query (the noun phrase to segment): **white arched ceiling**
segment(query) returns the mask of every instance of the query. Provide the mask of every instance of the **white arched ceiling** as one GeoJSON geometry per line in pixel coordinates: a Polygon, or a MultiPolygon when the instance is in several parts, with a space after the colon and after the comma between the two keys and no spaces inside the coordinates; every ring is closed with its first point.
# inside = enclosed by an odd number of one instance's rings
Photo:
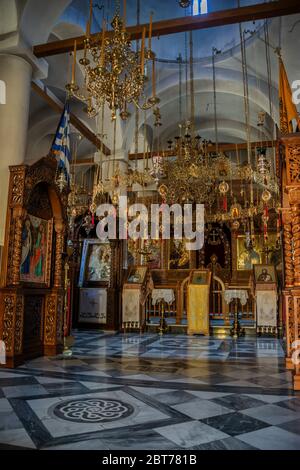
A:
{"type": "MultiPolygon", "coordinates": [[[[211,32],[225,38],[220,41],[220,49],[224,41],[223,53],[216,57],[218,124],[219,141],[236,142],[245,141],[243,90],[241,68],[241,58],[237,36],[231,37],[232,28],[216,28],[211,32]]],[[[31,43],[44,42],[48,40],[68,38],[83,34],[88,10],[88,1],[51,0],[51,8],[42,7],[43,2],[32,0],[26,2],[22,18],[22,28],[30,38],[31,43]]],[[[255,35],[247,39],[247,59],[248,63],[251,123],[251,134],[253,139],[258,140],[257,113],[261,111],[267,112],[265,134],[271,138],[273,122],[269,114],[269,92],[266,65],[265,46],[263,42],[263,32],[261,28],[255,35]]],[[[196,112],[197,129],[202,137],[214,139],[213,93],[212,68],[209,53],[215,41],[209,41],[206,57],[201,59],[201,51],[196,41],[194,45],[195,55],[200,59],[194,64],[195,78],[196,112]]],[[[179,120],[178,111],[178,64],[165,62],[157,64],[158,80],[157,89],[161,102],[159,106],[161,110],[163,126],[152,131],[155,137],[160,136],[160,142],[178,133],[177,128],[179,120]]],[[[275,19],[269,22],[270,44],[277,48],[280,34],[279,24],[282,23],[282,50],[290,80],[296,80],[298,67],[293,61],[300,47],[300,25],[295,24],[300,18],[300,14],[280,19],[275,19]]],[[[44,82],[52,89],[56,89],[58,95],[63,96],[70,74],[70,54],[64,54],[47,58],[50,67],[48,79],[44,82]]],[[[34,97],[32,103],[30,126],[35,127],[36,122],[41,121],[38,131],[41,139],[55,132],[59,115],[47,122],[44,118],[49,112],[49,108],[44,109],[36,102],[39,98],[34,97]]],[[[131,108],[132,116],[125,124],[118,119],[117,128],[116,149],[132,150],[134,146],[135,120],[135,109],[131,108]]],[[[273,118],[278,124],[278,61],[271,47],[270,52],[271,58],[272,82],[273,118]]],[[[71,108],[94,132],[101,133],[101,124],[89,119],[83,111],[83,105],[72,99],[71,108]]],[[[113,126],[110,119],[110,111],[106,108],[104,132],[108,136],[103,140],[107,146],[113,149],[113,126]]],[[[161,17],[170,17],[170,11],[165,11],[165,6],[156,0],[151,0],[152,9],[157,11],[161,17]]],[[[172,54],[176,59],[176,52],[183,51],[184,42],[179,40],[182,35],[171,36],[173,45],[172,54]]],[[[164,44],[160,49],[166,51],[167,38],[155,39],[156,48],[164,44]]],[[[78,81],[82,82],[83,77],[78,62],[81,56],[80,51],[77,55],[77,65],[76,70],[78,81]]],[[[147,128],[153,127],[152,111],[148,111],[146,120],[147,128]]],[[[99,29],[100,12],[94,11],[94,28],[99,29]]],[[[80,146],[82,154],[91,152],[83,140],[80,146]]],[[[142,16],[146,15],[149,5],[144,6],[142,1],[142,16]]],[[[134,1],[128,0],[128,12],[132,11],[134,1]]],[[[179,9],[176,14],[172,11],[172,16],[180,16],[184,10],[179,9]]],[[[144,113],[140,112],[140,127],[143,123],[144,113]]],[[[29,140],[38,136],[34,133],[29,133],[29,140]]],[[[218,5],[218,9],[227,7],[222,0],[222,5],[218,5]]],[[[135,17],[130,14],[131,22],[135,24],[135,17]]],[[[256,26],[244,24],[243,28],[249,27],[256,26]]],[[[183,84],[183,95],[185,95],[185,84],[183,84]]],[[[186,76],[183,69],[183,81],[186,76]]],[[[158,19],[154,14],[154,20],[158,19]]],[[[139,145],[139,151],[143,150],[139,145]]]]}
{"type": "Polygon", "coordinates": [[[14,32],[18,29],[18,24],[19,20],[18,15],[18,8],[15,0],[0,0],[1,21],[0,22],[0,35],[5,35],[14,32]]]}
{"type": "Polygon", "coordinates": [[[47,42],[50,33],[54,25],[58,20],[65,9],[71,2],[71,0],[52,0],[45,5],[45,2],[40,0],[27,0],[21,19],[20,28],[24,37],[25,37],[29,44],[33,45],[47,42]]]}

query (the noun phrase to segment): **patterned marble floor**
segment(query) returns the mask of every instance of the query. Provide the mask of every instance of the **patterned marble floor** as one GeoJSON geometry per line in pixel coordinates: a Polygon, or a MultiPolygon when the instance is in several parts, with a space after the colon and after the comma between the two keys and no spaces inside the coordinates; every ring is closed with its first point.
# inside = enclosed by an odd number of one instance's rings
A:
{"type": "Polygon", "coordinates": [[[135,449],[156,450],[191,449],[300,449],[300,393],[293,392],[291,385],[291,373],[284,369],[284,353],[280,340],[257,338],[243,338],[236,341],[229,339],[204,338],[199,336],[167,335],[161,338],[155,334],[115,334],[95,331],[75,332],[75,342],[72,358],[55,357],[35,359],[14,370],[0,369],[0,449],[84,449],[107,450],[135,449]]]}

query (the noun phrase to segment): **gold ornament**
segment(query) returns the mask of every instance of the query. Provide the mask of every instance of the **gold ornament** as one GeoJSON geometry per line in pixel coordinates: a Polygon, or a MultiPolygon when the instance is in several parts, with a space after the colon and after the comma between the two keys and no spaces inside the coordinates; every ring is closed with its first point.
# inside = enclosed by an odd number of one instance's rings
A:
{"type": "Polygon", "coordinates": [[[229,190],[229,184],[227,182],[223,181],[219,184],[219,190],[222,195],[225,195],[229,190]]]}
{"type": "MultiPolygon", "coordinates": [[[[152,17],[149,29],[149,44],[147,49],[145,42],[147,28],[143,27],[141,50],[137,52],[131,48],[131,41],[124,22],[117,10],[111,24],[112,31],[107,32],[105,20],[103,23],[102,32],[92,37],[87,33],[84,43],[84,57],[78,61],[84,69],[85,78],[84,83],[84,88],[80,89],[75,79],[77,46],[75,40],[74,47],[74,58],[72,70],[72,81],[65,86],[69,95],[74,96],[81,101],[87,103],[86,111],[90,117],[95,117],[106,102],[111,112],[112,121],[116,119],[118,110],[121,118],[125,120],[131,115],[127,110],[127,105],[133,103],[137,108],[145,110],[153,107],[158,104],[160,100],[156,95],[155,74],[152,78],[153,83],[152,88],[153,92],[151,97],[145,100],[143,96],[148,78],[145,72],[147,64],[150,60],[155,73],[155,54],[151,51],[152,17]]],[[[161,120],[157,118],[157,126],[161,120]]]]}
{"type": "Polygon", "coordinates": [[[232,226],[233,230],[237,231],[239,229],[240,225],[239,221],[238,220],[234,220],[232,223],[232,226]]]}
{"type": "Polygon", "coordinates": [[[262,194],[261,199],[262,197],[263,202],[267,203],[271,198],[272,196],[269,190],[265,189],[262,194]]]}

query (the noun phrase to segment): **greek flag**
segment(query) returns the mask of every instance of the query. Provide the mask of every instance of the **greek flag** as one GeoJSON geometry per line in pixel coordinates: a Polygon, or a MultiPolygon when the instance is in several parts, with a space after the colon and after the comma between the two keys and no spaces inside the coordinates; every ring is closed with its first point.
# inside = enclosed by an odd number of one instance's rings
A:
{"type": "Polygon", "coordinates": [[[70,178],[70,161],[71,157],[70,148],[70,124],[69,126],[70,118],[69,104],[68,101],[65,105],[55,136],[51,149],[51,153],[57,158],[58,164],[58,170],[62,170],[64,173],[69,184],[70,178]]]}

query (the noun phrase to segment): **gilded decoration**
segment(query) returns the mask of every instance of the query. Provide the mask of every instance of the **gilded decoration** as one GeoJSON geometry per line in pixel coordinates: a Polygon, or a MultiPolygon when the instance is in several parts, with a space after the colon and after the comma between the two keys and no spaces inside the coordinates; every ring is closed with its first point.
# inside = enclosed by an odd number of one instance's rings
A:
{"type": "Polygon", "coordinates": [[[300,184],[300,148],[299,144],[287,144],[286,147],[286,155],[287,177],[287,181],[288,185],[300,184]]]}
{"type": "Polygon", "coordinates": [[[279,102],[280,116],[280,130],[283,135],[285,135],[289,134],[289,126],[288,117],[287,113],[286,108],[283,104],[283,101],[281,97],[279,102]]]}
{"type": "Polygon", "coordinates": [[[44,345],[55,345],[56,335],[56,326],[57,304],[57,294],[49,294],[46,299],[45,317],[44,326],[44,345]]]}
{"type": "Polygon", "coordinates": [[[291,217],[286,217],[283,227],[284,243],[284,252],[285,274],[285,283],[286,287],[291,287],[294,283],[294,271],[293,256],[293,252],[292,237],[293,239],[292,230],[291,217]]]}
{"type": "Polygon", "coordinates": [[[63,261],[62,256],[65,245],[67,214],[66,206],[68,191],[66,187],[61,194],[56,183],[56,174],[57,162],[55,158],[47,156],[31,166],[21,165],[10,167],[10,178],[8,208],[8,215],[6,224],[5,245],[3,250],[2,267],[5,274],[1,280],[0,324],[1,338],[5,341],[12,368],[16,363],[13,357],[18,356],[18,364],[26,358],[26,354],[41,355],[41,343],[55,347],[61,342],[63,311],[63,294],[61,290],[55,292],[49,291],[51,287],[61,288],[63,280],[63,261]],[[24,296],[28,296],[28,288],[31,296],[36,296],[43,299],[39,304],[32,321],[37,320],[39,312],[41,317],[41,337],[38,342],[32,343],[29,338],[30,328],[24,332],[24,296]],[[52,233],[54,222],[56,234],[52,233]],[[30,344],[29,351],[26,344],[30,344]]]}
{"type": "Polygon", "coordinates": [[[14,328],[14,321],[15,299],[15,294],[8,294],[4,295],[3,304],[4,302],[3,323],[3,333],[2,338],[6,346],[6,351],[9,355],[13,353],[14,328]]]}
{"type": "Polygon", "coordinates": [[[23,345],[23,338],[24,316],[24,299],[23,295],[17,295],[16,298],[15,322],[14,343],[14,351],[17,355],[22,353],[23,345]]]}
{"type": "Polygon", "coordinates": [[[18,166],[11,169],[12,173],[11,191],[10,198],[10,206],[12,207],[16,206],[24,204],[23,203],[24,189],[25,177],[25,173],[24,166],[18,166]]]}
{"type": "Polygon", "coordinates": [[[294,286],[300,286],[300,206],[292,206],[292,223],[293,245],[293,251],[294,271],[294,286]]]}
{"type": "Polygon", "coordinates": [[[56,237],[56,254],[55,261],[54,282],[54,287],[62,287],[63,280],[62,277],[62,268],[63,270],[62,261],[62,254],[64,250],[65,238],[65,234],[64,227],[60,226],[62,227],[55,227],[56,237]]]}
{"type": "Polygon", "coordinates": [[[57,301],[57,324],[56,328],[57,328],[56,334],[57,342],[60,343],[62,339],[63,327],[63,295],[58,294],[57,301]]]}
{"type": "Polygon", "coordinates": [[[11,267],[10,265],[11,273],[11,285],[18,285],[20,281],[20,268],[22,253],[22,244],[21,246],[24,214],[17,216],[14,220],[13,248],[12,254],[12,258],[10,259],[11,267]]]}

